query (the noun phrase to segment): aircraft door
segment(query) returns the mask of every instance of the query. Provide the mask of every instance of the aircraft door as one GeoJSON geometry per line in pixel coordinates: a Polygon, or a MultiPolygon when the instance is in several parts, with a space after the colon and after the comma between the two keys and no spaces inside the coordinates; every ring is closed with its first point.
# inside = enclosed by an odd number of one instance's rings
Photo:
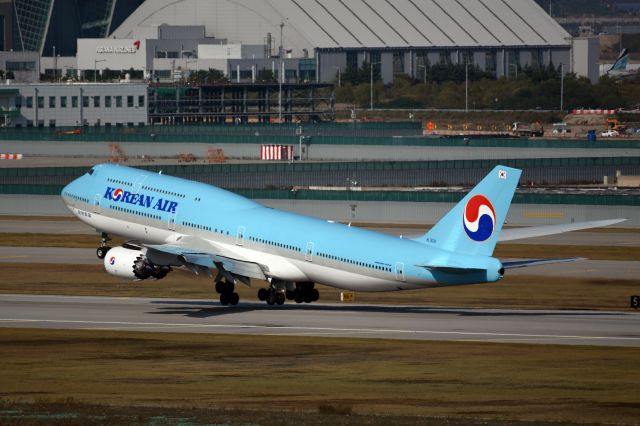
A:
{"type": "Polygon", "coordinates": [[[404,263],[398,262],[397,262],[395,266],[395,276],[396,280],[401,281],[405,281],[404,268],[404,263]]]}
{"type": "Polygon", "coordinates": [[[96,194],[94,198],[93,208],[93,212],[96,213],[100,213],[100,201],[102,197],[101,194],[96,194]]]}
{"type": "Polygon", "coordinates": [[[176,214],[174,213],[170,213],[168,219],[168,230],[173,231],[175,230],[176,214]]]}
{"type": "Polygon", "coordinates": [[[236,241],[236,245],[242,246],[244,243],[244,242],[246,227],[242,226],[239,226],[237,232],[236,241]]]}
{"type": "Polygon", "coordinates": [[[313,242],[309,242],[308,241],[307,246],[305,253],[305,260],[311,262],[312,262],[313,258],[314,247],[314,243],[313,242]]]}

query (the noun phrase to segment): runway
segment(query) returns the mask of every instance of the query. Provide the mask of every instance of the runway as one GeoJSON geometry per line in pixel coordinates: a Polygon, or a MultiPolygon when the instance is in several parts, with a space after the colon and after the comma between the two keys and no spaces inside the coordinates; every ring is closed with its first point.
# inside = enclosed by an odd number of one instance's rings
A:
{"type": "Polygon", "coordinates": [[[215,333],[253,335],[279,335],[424,340],[461,341],[640,347],[640,314],[619,312],[441,308],[424,306],[356,305],[323,304],[270,306],[263,303],[241,303],[236,307],[223,307],[217,301],[134,298],[12,295],[0,295],[0,327],[117,330],[193,333],[215,333]]]}

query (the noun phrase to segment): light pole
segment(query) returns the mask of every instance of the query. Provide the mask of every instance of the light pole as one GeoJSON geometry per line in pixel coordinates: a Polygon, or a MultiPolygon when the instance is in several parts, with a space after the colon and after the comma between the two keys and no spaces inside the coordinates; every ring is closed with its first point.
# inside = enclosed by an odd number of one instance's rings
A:
{"type": "Polygon", "coordinates": [[[282,124],[282,86],[284,75],[284,67],[283,56],[284,52],[283,41],[283,29],[285,25],[282,21],[280,24],[280,37],[279,56],[280,62],[278,74],[279,88],[279,94],[278,98],[279,108],[279,124],[282,124]]]}
{"type": "Polygon", "coordinates": [[[381,64],[383,62],[379,61],[375,62],[371,61],[371,54],[369,55],[370,63],[370,110],[373,110],[373,66],[381,64]]]}
{"type": "Polygon", "coordinates": [[[336,68],[338,72],[338,86],[340,89],[341,85],[341,67],[339,66],[334,66],[335,70],[336,68]]]}
{"type": "Polygon", "coordinates": [[[107,60],[105,59],[94,59],[94,83],[98,82],[97,81],[97,63],[101,62],[105,62],[107,60]]]}
{"type": "Polygon", "coordinates": [[[561,85],[560,104],[560,111],[563,111],[564,103],[564,63],[561,63],[561,85]]]}
{"type": "Polygon", "coordinates": [[[469,113],[468,112],[468,61],[465,61],[465,112],[469,113]]]}

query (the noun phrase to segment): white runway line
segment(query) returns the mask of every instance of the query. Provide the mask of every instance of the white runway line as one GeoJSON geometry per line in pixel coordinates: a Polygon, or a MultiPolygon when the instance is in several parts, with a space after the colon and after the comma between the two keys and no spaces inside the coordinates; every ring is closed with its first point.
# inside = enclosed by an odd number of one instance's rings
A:
{"type": "Polygon", "coordinates": [[[69,320],[55,320],[8,318],[0,318],[0,322],[11,323],[77,324],[84,325],[88,327],[105,326],[136,327],[166,327],[212,329],[263,330],[278,331],[323,332],[364,333],[370,334],[377,333],[389,333],[435,335],[468,336],[501,338],[530,339],[543,339],[560,340],[564,339],[575,340],[604,340],[640,342],[640,337],[594,336],[557,335],[506,333],[476,332],[437,331],[431,330],[410,330],[388,329],[344,328],[318,327],[290,326],[237,325],[207,324],[192,324],[145,322],[101,321],[69,320]]]}

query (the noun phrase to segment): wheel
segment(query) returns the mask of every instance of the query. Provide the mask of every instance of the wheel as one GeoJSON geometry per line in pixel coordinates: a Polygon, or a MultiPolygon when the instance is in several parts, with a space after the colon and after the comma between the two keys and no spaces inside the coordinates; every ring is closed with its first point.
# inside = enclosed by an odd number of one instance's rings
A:
{"type": "Polygon", "coordinates": [[[268,293],[267,289],[263,288],[262,288],[258,290],[258,298],[260,301],[264,301],[267,300],[268,294],[268,293]]]}
{"type": "Polygon", "coordinates": [[[224,293],[220,294],[220,303],[225,306],[229,304],[230,300],[229,300],[230,298],[228,294],[227,293],[224,293]]]}
{"type": "Polygon", "coordinates": [[[217,281],[215,284],[215,288],[217,293],[220,294],[225,293],[226,285],[226,283],[222,281],[217,281]]]}
{"type": "Polygon", "coordinates": [[[312,298],[312,302],[315,302],[319,300],[319,291],[316,289],[312,289],[311,293],[313,297],[312,298]]]}
{"type": "Polygon", "coordinates": [[[286,290],[285,295],[287,300],[293,300],[295,297],[296,291],[286,290]]]}
{"type": "Polygon", "coordinates": [[[295,292],[295,296],[294,299],[297,304],[301,303],[304,301],[303,294],[300,290],[298,290],[295,292]]]}
{"type": "Polygon", "coordinates": [[[96,254],[99,259],[104,259],[110,249],[111,248],[106,246],[102,246],[98,248],[97,247],[96,254]]]}
{"type": "Polygon", "coordinates": [[[238,294],[234,292],[229,295],[229,303],[232,305],[237,305],[239,302],[239,296],[238,294]]]}
{"type": "Polygon", "coordinates": [[[313,300],[313,295],[312,291],[305,291],[303,295],[303,301],[306,303],[311,303],[313,300]]]}
{"type": "Polygon", "coordinates": [[[274,292],[269,292],[268,297],[267,295],[266,302],[270,305],[274,305],[276,302],[276,296],[274,292]]]}
{"type": "Polygon", "coordinates": [[[279,292],[277,293],[276,294],[276,303],[279,305],[283,305],[285,301],[285,296],[283,293],[279,292]]]}
{"type": "Polygon", "coordinates": [[[229,293],[233,293],[235,289],[235,286],[233,282],[229,282],[227,281],[223,284],[225,284],[225,288],[224,292],[229,293]]]}

